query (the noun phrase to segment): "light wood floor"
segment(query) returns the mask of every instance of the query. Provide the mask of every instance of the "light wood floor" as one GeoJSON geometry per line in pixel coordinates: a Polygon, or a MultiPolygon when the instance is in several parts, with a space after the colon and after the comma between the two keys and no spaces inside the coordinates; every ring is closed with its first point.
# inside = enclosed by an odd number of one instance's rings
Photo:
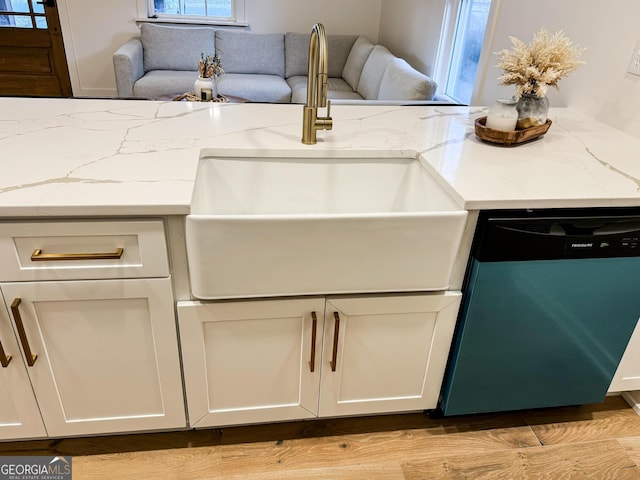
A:
{"type": "Polygon", "coordinates": [[[455,418],[432,418],[421,413],[359,418],[321,420],[211,430],[20,442],[0,443],[0,455],[73,455],[73,480],[99,479],[262,480],[271,479],[326,480],[549,479],[640,479],[640,417],[619,397],[609,397],[603,404],[455,418]]]}

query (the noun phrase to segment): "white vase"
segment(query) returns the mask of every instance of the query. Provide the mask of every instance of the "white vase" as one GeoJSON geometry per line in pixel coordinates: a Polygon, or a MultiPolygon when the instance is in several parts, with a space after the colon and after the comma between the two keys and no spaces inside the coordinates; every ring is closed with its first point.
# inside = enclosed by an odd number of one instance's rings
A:
{"type": "Polygon", "coordinates": [[[198,77],[194,83],[194,90],[195,96],[199,98],[204,101],[208,101],[213,99],[213,98],[217,97],[217,83],[214,78],[206,78],[198,77]]]}

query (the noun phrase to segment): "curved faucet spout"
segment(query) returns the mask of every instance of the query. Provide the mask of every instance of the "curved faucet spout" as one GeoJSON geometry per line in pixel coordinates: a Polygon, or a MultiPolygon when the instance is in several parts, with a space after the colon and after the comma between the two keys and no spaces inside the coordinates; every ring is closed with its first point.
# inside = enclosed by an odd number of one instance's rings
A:
{"type": "Polygon", "coordinates": [[[303,111],[303,123],[302,144],[313,144],[317,143],[316,131],[322,129],[331,130],[333,125],[330,113],[330,104],[327,100],[328,62],[328,47],[327,38],[324,26],[317,22],[312,29],[309,47],[307,86],[307,99],[303,111]],[[318,117],[318,108],[323,108],[328,107],[326,117],[318,117]]]}

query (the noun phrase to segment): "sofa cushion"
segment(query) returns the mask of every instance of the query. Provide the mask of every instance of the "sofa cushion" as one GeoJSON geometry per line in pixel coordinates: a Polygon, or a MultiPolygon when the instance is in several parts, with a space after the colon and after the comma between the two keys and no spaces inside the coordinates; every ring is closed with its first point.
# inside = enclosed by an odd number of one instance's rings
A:
{"type": "Polygon", "coordinates": [[[291,103],[302,104],[306,104],[306,96],[307,76],[297,75],[286,78],[286,80],[292,91],[291,96],[291,103]]]}
{"type": "Polygon", "coordinates": [[[308,53],[310,38],[309,34],[287,32],[285,35],[285,78],[296,76],[302,76],[307,75],[308,67],[308,53]]]}
{"type": "MultiPolygon", "coordinates": [[[[333,77],[328,77],[328,88],[327,95],[328,99],[349,99],[354,100],[358,99],[362,100],[362,97],[356,92],[341,78],[333,77]]],[[[306,103],[307,86],[307,75],[303,76],[295,76],[287,78],[287,82],[291,88],[292,92],[291,97],[291,103],[304,104],[306,103]]]]}
{"type": "MultiPolygon", "coordinates": [[[[286,32],[285,37],[285,78],[301,75],[307,75],[308,69],[308,55],[310,39],[310,34],[286,32]]],[[[329,66],[328,64],[328,72],[329,77],[341,77],[347,59],[357,37],[353,35],[328,35],[327,37],[329,66]]]]}
{"type": "Polygon", "coordinates": [[[377,99],[382,100],[432,100],[435,94],[438,85],[429,77],[419,72],[413,68],[404,60],[400,58],[394,58],[388,65],[383,74],[377,99]]]}
{"type": "Polygon", "coordinates": [[[219,94],[231,95],[244,98],[254,102],[279,103],[289,103],[291,96],[291,89],[283,77],[276,75],[227,73],[218,79],[218,90],[219,94]]]}
{"type": "Polygon", "coordinates": [[[169,92],[177,95],[194,90],[194,82],[198,75],[196,71],[187,71],[155,70],[147,73],[134,84],[133,89],[133,94],[137,97],[152,98],[156,98],[162,95],[167,95],[169,92]]]}
{"type": "Polygon", "coordinates": [[[374,47],[374,44],[369,41],[366,37],[360,35],[357,39],[351,49],[341,75],[349,84],[353,90],[357,90],[363,67],[370,54],[374,47]]]}
{"type": "Polygon", "coordinates": [[[143,59],[145,73],[152,70],[186,70],[197,72],[198,64],[201,54],[213,54],[215,50],[214,42],[215,42],[214,30],[209,27],[179,27],[142,23],[141,28],[141,40],[144,52],[143,59]]]}
{"type": "Polygon", "coordinates": [[[366,99],[377,99],[382,77],[387,67],[395,57],[383,45],[376,45],[371,52],[366,61],[363,67],[359,83],[356,91],[366,99]]]}
{"type": "Polygon", "coordinates": [[[216,30],[216,51],[220,57],[223,69],[228,73],[277,75],[284,78],[285,62],[284,47],[284,34],[260,34],[245,32],[238,32],[227,30],[216,30]]]}

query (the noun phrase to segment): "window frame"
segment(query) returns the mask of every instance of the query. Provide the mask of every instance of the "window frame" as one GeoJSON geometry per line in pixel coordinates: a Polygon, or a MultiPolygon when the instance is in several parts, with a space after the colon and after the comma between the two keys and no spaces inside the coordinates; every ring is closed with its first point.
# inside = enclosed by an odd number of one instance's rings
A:
{"type": "Polygon", "coordinates": [[[214,25],[233,26],[247,26],[246,17],[245,0],[232,0],[233,17],[228,18],[224,17],[212,17],[191,15],[171,14],[162,14],[159,16],[155,14],[154,5],[154,0],[137,0],[138,15],[137,22],[161,23],[184,24],[214,25]]]}
{"type": "MultiPolygon", "coordinates": [[[[445,0],[445,6],[442,25],[434,71],[434,79],[439,86],[439,95],[455,102],[455,100],[446,94],[450,72],[454,61],[453,57],[459,18],[462,10],[462,3],[467,0],[445,0]]],[[[483,47],[478,63],[474,85],[469,104],[473,105],[477,99],[484,83],[487,64],[490,60],[491,53],[483,47]]],[[[492,0],[485,30],[483,45],[490,45],[496,25],[496,19],[501,8],[502,0],[492,0]]]]}

